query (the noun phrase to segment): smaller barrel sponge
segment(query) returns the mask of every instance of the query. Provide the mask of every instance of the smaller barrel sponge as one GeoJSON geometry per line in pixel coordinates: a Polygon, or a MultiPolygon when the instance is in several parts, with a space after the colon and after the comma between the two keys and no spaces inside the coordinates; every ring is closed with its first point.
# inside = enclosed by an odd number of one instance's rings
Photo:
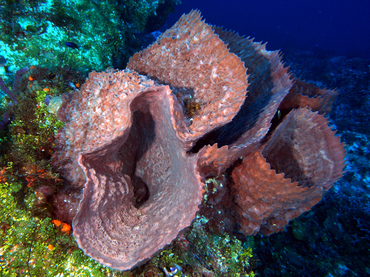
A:
{"type": "Polygon", "coordinates": [[[53,165],[59,169],[67,183],[66,190],[57,195],[57,203],[80,201],[78,209],[69,209],[68,215],[73,218],[73,233],[80,247],[88,255],[105,265],[120,270],[130,269],[144,262],[176,237],[179,232],[191,224],[202,202],[203,186],[207,178],[221,176],[225,181],[225,200],[218,202],[234,208],[234,227],[239,226],[244,234],[269,234],[283,230],[288,221],[313,207],[341,175],[344,167],[344,146],[330,129],[327,120],[318,111],[328,111],[335,95],[315,88],[293,78],[283,64],[279,51],[267,51],[265,45],[204,23],[198,10],[182,16],[175,25],[160,36],[157,41],[131,58],[125,71],[92,72],[81,89],[63,97],[63,104],[57,114],[67,123],[57,136],[53,165]],[[303,91],[305,102],[294,97],[303,91]],[[280,115],[279,109],[284,103],[284,113],[280,115]]]}
{"type": "Polygon", "coordinates": [[[277,128],[267,143],[263,145],[261,149],[244,157],[242,163],[234,168],[232,175],[232,188],[237,206],[236,210],[242,232],[246,235],[254,235],[258,233],[269,235],[283,230],[290,220],[295,218],[319,202],[326,191],[341,177],[344,164],[344,146],[329,127],[326,119],[321,115],[306,108],[300,108],[291,112],[277,128]]]}

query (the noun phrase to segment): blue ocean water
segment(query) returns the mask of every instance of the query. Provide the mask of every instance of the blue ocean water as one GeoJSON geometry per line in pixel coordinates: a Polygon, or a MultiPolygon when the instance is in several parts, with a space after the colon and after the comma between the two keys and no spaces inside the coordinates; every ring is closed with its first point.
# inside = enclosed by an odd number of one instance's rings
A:
{"type": "Polygon", "coordinates": [[[237,31],[241,35],[255,37],[257,41],[268,42],[268,50],[281,49],[283,52],[291,48],[330,53],[334,55],[345,55],[355,57],[370,58],[370,1],[364,0],[342,1],[324,0],[265,0],[259,1],[221,0],[183,0],[181,5],[177,6],[175,11],[168,19],[164,29],[171,27],[183,13],[187,13],[192,9],[199,9],[204,17],[209,23],[237,31]]]}

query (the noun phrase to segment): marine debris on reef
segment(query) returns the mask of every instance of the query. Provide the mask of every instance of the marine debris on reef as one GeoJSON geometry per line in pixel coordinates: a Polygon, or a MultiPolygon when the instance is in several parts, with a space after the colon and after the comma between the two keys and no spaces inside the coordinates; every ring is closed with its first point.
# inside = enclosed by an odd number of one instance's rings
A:
{"type": "Polygon", "coordinates": [[[73,220],[73,234],[82,250],[97,261],[115,269],[128,270],[144,262],[169,243],[194,219],[202,200],[203,187],[206,179],[225,175],[223,186],[228,192],[218,203],[227,202],[231,210],[229,229],[238,227],[246,235],[260,233],[267,234],[282,231],[288,222],[316,204],[322,196],[341,176],[345,165],[343,145],[327,125],[327,121],[321,113],[329,111],[336,92],[314,88],[292,77],[283,66],[279,51],[267,51],[264,45],[204,23],[198,10],[182,16],[174,26],[162,34],[155,43],[132,57],[125,71],[92,72],[80,90],[72,93],[58,111],[66,123],[57,136],[57,149],[52,162],[70,183],[68,190],[83,196],[73,220]],[[296,99],[308,98],[315,100],[301,102],[296,99]],[[299,90],[297,84],[306,89],[299,90]]]}

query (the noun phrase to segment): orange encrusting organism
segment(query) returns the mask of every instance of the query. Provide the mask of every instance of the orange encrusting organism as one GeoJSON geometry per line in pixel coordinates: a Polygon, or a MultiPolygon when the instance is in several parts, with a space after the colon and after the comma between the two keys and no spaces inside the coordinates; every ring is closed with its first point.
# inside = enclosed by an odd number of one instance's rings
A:
{"type": "Polygon", "coordinates": [[[61,232],[65,233],[66,234],[70,234],[71,229],[72,229],[70,225],[59,220],[52,220],[52,223],[57,227],[61,226],[61,232]]]}
{"type": "Polygon", "coordinates": [[[64,233],[69,234],[71,230],[71,226],[70,225],[66,223],[62,223],[62,227],[61,231],[64,233]]]}
{"type": "Polygon", "coordinates": [[[57,227],[58,227],[63,223],[59,220],[52,220],[52,223],[57,227]]]}

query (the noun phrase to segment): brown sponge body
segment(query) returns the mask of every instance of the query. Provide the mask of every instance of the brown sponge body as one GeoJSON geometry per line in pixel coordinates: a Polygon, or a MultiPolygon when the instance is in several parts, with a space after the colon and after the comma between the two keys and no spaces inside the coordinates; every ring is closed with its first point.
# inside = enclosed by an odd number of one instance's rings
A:
{"type": "MultiPolygon", "coordinates": [[[[59,216],[68,208],[68,220],[73,220],[73,235],[86,254],[106,265],[121,270],[129,269],[143,262],[174,239],[179,232],[191,224],[202,202],[203,184],[207,178],[217,176],[224,184],[222,193],[214,204],[235,207],[235,211],[220,214],[227,214],[229,225],[235,224],[234,213],[242,230],[247,235],[259,233],[268,234],[281,231],[288,222],[317,203],[343,172],[345,152],[339,138],[330,129],[324,116],[300,106],[301,102],[292,97],[293,80],[287,68],[283,66],[279,52],[266,50],[264,45],[204,23],[199,12],[193,11],[183,17],[170,29],[161,35],[155,43],[132,57],[125,71],[92,72],[81,89],[63,97],[64,103],[57,113],[66,123],[57,136],[57,150],[52,161],[69,185],[54,197],[56,206],[61,203],[59,216]],[[279,108],[285,100],[286,113],[279,117],[279,108]],[[75,204],[81,199],[78,212],[75,204]]],[[[321,103],[313,101],[322,113],[329,110],[333,99],[331,93],[300,83],[306,95],[320,94],[321,103]]]]}

